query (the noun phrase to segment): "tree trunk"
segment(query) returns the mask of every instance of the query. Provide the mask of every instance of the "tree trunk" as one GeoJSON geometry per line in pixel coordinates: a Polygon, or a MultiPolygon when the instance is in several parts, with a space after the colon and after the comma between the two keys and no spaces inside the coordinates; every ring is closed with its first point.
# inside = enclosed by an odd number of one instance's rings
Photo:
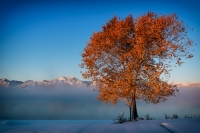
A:
{"type": "Polygon", "coordinates": [[[132,119],[136,120],[135,119],[138,117],[137,111],[136,102],[135,93],[134,96],[132,100],[132,104],[133,102],[132,107],[132,119]]]}
{"type": "Polygon", "coordinates": [[[132,117],[131,106],[129,106],[130,112],[130,120],[132,120],[132,117]]]}

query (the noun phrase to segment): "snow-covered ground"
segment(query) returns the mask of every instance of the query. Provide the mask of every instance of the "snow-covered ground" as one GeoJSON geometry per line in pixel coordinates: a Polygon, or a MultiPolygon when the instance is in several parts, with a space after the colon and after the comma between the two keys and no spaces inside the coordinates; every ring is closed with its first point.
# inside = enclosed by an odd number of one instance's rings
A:
{"type": "Polygon", "coordinates": [[[169,120],[161,123],[161,127],[162,126],[170,131],[174,133],[200,133],[200,119],[178,119],[176,120],[169,120]]]}
{"type": "Polygon", "coordinates": [[[56,133],[168,133],[172,132],[177,133],[200,133],[200,119],[177,119],[171,120],[142,120],[135,122],[129,122],[121,124],[113,124],[113,120],[1,120],[0,123],[1,123],[0,128],[0,132],[11,133],[23,132],[30,133],[34,132],[38,133],[42,132],[49,133],[49,132],[56,133]]]}

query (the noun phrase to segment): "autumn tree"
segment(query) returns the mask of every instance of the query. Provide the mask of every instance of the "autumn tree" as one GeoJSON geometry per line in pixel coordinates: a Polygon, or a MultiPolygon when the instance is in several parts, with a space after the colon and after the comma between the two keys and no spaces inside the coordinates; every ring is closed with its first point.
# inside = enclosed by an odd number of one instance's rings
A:
{"type": "Polygon", "coordinates": [[[178,16],[176,14],[168,15],[159,15],[153,12],[149,12],[137,18],[133,18],[131,14],[124,19],[121,19],[115,16],[102,27],[102,31],[93,33],[82,54],[82,64],[79,65],[86,70],[82,75],[86,79],[96,82],[96,90],[99,92],[98,99],[104,101],[105,103],[110,102],[115,105],[117,101],[125,101],[130,109],[130,119],[136,119],[138,116],[136,105],[136,99],[141,99],[147,102],[156,103],[167,100],[169,96],[175,95],[178,90],[176,86],[168,82],[172,65],[181,66],[183,58],[191,58],[190,49],[193,43],[187,36],[187,32],[189,27],[184,25],[183,21],[178,20],[178,16]]]}

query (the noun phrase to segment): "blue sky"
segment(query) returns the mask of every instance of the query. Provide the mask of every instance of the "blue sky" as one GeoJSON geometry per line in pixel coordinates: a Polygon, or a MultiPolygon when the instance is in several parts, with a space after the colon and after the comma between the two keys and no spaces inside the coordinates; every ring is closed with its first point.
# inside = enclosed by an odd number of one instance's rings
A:
{"type": "Polygon", "coordinates": [[[131,14],[135,17],[142,15],[150,11],[165,14],[177,13],[180,19],[194,29],[194,31],[189,33],[189,37],[198,45],[194,47],[194,57],[189,60],[185,60],[185,63],[180,68],[174,68],[171,73],[171,77],[169,81],[180,82],[200,82],[200,40],[199,36],[200,32],[200,16],[199,18],[200,11],[199,4],[200,6],[200,1],[196,0],[181,1],[177,0],[147,1],[140,1],[136,0],[128,1],[124,0],[118,1],[111,0],[83,1],[76,1],[46,0],[37,0],[33,1],[27,0],[0,0],[0,78],[6,78],[12,80],[19,80],[23,81],[28,80],[33,80],[54,79],[63,76],[74,76],[80,79],[83,79],[80,73],[81,68],[77,65],[81,63],[81,57],[80,55],[93,32],[101,31],[101,27],[115,15],[121,18],[125,18],[127,15],[131,14]]]}

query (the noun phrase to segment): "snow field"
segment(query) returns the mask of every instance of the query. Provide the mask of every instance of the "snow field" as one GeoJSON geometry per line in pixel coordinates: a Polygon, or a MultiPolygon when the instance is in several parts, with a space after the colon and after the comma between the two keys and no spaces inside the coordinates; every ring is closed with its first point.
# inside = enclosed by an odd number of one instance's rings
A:
{"type": "Polygon", "coordinates": [[[200,119],[177,119],[173,120],[171,119],[169,120],[142,120],[135,122],[128,122],[121,124],[113,124],[113,120],[1,120],[0,123],[1,123],[0,128],[0,132],[9,133],[33,133],[31,132],[38,133],[168,133],[172,132],[177,133],[200,133],[200,119]]]}

